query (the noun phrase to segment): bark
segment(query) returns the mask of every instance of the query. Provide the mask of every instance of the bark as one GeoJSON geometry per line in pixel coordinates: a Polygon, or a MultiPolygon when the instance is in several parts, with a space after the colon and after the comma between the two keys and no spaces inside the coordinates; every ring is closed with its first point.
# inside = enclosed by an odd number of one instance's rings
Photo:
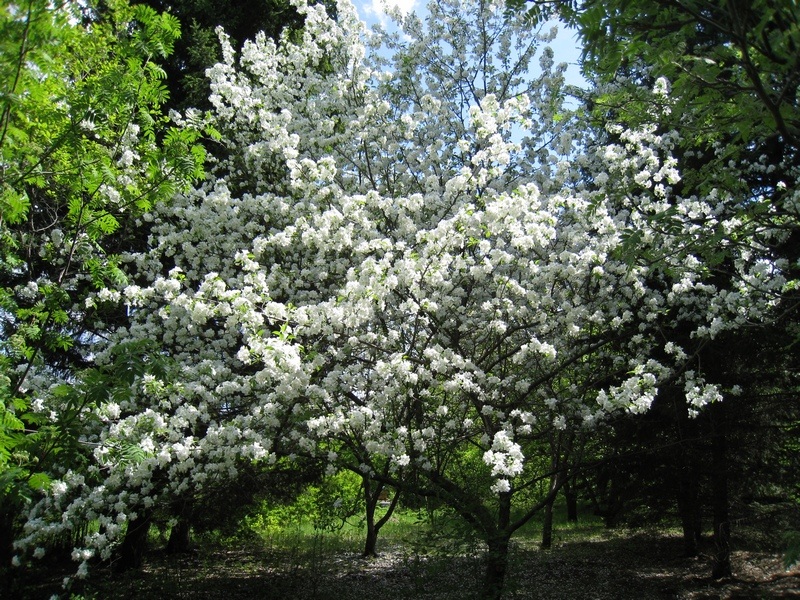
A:
{"type": "Polygon", "coordinates": [[[714,579],[719,579],[732,576],[730,549],[730,527],[728,489],[728,472],[729,468],[727,446],[725,416],[726,408],[723,403],[719,403],[710,408],[713,429],[712,440],[712,504],[714,528],[714,541],[716,550],[713,562],[712,575],[714,579]]]}
{"type": "Polygon", "coordinates": [[[688,557],[692,557],[698,554],[701,537],[701,522],[696,475],[691,467],[685,467],[680,474],[678,480],[677,499],[678,509],[682,527],[684,546],[684,554],[688,557]]]}
{"type": "Polygon", "coordinates": [[[553,527],[553,507],[554,501],[550,501],[545,505],[544,510],[542,529],[541,547],[544,549],[548,549],[552,547],[553,527]]]}
{"type": "Polygon", "coordinates": [[[588,498],[593,507],[593,514],[602,518],[605,527],[610,529],[616,526],[624,508],[625,500],[625,485],[620,481],[621,475],[617,467],[618,457],[612,456],[606,463],[597,470],[595,485],[587,488],[588,498]]]}
{"type": "MultiPolygon", "coordinates": [[[[549,492],[549,497],[543,507],[544,512],[542,529],[541,548],[548,549],[552,547],[553,528],[553,509],[559,489],[562,487],[562,479],[558,469],[558,461],[554,459],[553,464],[553,473],[551,476],[549,492]]],[[[565,480],[564,486],[569,485],[565,480]]]]}
{"type": "Polygon", "coordinates": [[[181,517],[171,529],[169,538],[166,549],[168,554],[187,553],[191,551],[191,525],[187,518],[181,517]]]}
{"type": "Polygon", "coordinates": [[[119,550],[118,558],[114,566],[117,572],[123,572],[141,567],[146,548],[151,521],[151,515],[147,514],[145,515],[140,515],[129,521],[125,536],[119,550]]]}
{"type": "Polygon", "coordinates": [[[367,536],[364,541],[364,551],[360,554],[365,558],[372,556],[378,556],[378,533],[379,529],[376,525],[375,520],[375,509],[377,508],[383,486],[379,484],[374,491],[370,481],[366,476],[364,479],[364,494],[365,514],[367,521],[367,536]]]}
{"type": "Polygon", "coordinates": [[[508,567],[508,553],[509,549],[510,535],[506,534],[500,534],[488,540],[488,551],[486,557],[486,569],[484,577],[483,591],[482,598],[486,600],[501,600],[508,567]]]}
{"type": "Polygon", "coordinates": [[[17,533],[15,525],[15,512],[11,508],[4,510],[0,510],[0,597],[4,598],[11,597],[12,588],[20,570],[11,566],[11,562],[14,554],[13,543],[17,533]]]}
{"type": "Polygon", "coordinates": [[[0,569],[9,567],[14,554],[13,541],[16,537],[15,516],[15,511],[10,509],[0,511],[0,569]]]}
{"type": "Polygon", "coordinates": [[[685,397],[672,390],[674,395],[676,427],[679,443],[677,448],[676,467],[676,491],[678,511],[682,526],[684,546],[684,553],[688,558],[698,555],[702,531],[702,527],[699,494],[699,479],[696,467],[697,453],[694,440],[698,438],[697,424],[689,418],[685,397]]]}
{"type": "Polygon", "coordinates": [[[385,490],[384,484],[377,484],[374,491],[371,486],[372,481],[365,477],[364,482],[365,514],[367,529],[364,548],[362,555],[364,558],[377,556],[377,543],[379,531],[382,527],[389,519],[397,506],[400,495],[400,491],[395,491],[394,495],[385,514],[380,519],[376,521],[375,516],[376,509],[381,497],[381,493],[385,490]]]}
{"type": "Polygon", "coordinates": [[[373,557],[377,557],[377,548],[378,532],[368,518],[367,525],[367,533],[365,539],[365,543],[362,555],[363,558],[373,557]]]}
{"type": "Polygon", "coordinates": [[[566,502],[567,514],[567,521],[571,523],[578,523],[578,495],[573,485],[569,484],[565,484],[564,493],[566,502]]]}
{"type": "MultiPolygon", "coordinates": [[[[511,536],[513,532],[511,525],[511,492],[499,493],[498,503],[497,526],[492,532],[487,531],[486,543],[487,541],[486,568],[484,577],[482,598],[486,600],[500,600],[502,596],[508,567],[508,555],[511,536]]],[[[558,479],[555,475],[552,480],[558,485],[558,479]]]]}
{"type": "Polygon", "coordinates": [[[596,511],[597,516],[603,517],[604,526],[609,529],[613,529],[618,525],[624,509],[624,500],[621,489],[621,485],[618,480],[619,476],[615,473],[612,477],[607,497],[604,505],[601,509],[596,511]]]}
{"type": "Polygon", "coordinates": [[[367,529],[364,548],[362,555],[363,558],[377,556],[377,546],[378,532],[375,521],[375,511],[377,504],[377,493],[374,500],[369,488],[368,484],[365,480],[365,513],[367,529]]]}

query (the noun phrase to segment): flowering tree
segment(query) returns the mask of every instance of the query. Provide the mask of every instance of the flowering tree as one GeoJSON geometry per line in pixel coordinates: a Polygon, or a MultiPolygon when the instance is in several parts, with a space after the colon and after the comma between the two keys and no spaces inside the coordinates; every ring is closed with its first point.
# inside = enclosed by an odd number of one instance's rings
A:
{"type": "Polygon", "coordinates": [[[204,152],[196,142],[200,134],[196,127],[172,127],[159,110],[165,96],[161,70],[153,62],[168,55],[179,32],[176,19],[144,7],[132,8],[120,1],[89,28],[79,24],[86,8],[74,3],[31,1],[6,3],[0,10],[0,242],[0,539],[0,559],[6,565],[22,507],[62,469],[83,463],[92,406],[119,384],[126,388],[125,373],[135,369],[134,348],[115,370],[89,370],[93,348],[115,322],[126,317],[119,305],[106,304],[97,290],[126,281],[118,255],[141,242],[141,230],[134,226],[137,218],[193,181],[202,171],[204,152]]]}
{"type": "MultiPolygon", "coordinates": [[[[800,10],[795,4],[757,0],[742,4],[704,0],[570,1],[521,3],[511,2],[538,19],[550,8],[577,29],[583,46],[583,72],[605,83],[587,92],[595,123],[604,128],[609,114],[630,124],[648,122],[653,99],[640,85],[665,76],[669,81],[672,113],[660,119],[660,131],[678,130],[682,133],[672,154],[680,159],[682,180],[676,189],[681,195],[713,198],[714,211],[705,240],[696,240],[692,251],[714,274],[714,285],[724,289],[726,280],[735,280],[731,266],[738,259],[733,236],[717,224],[738,222],[735,240],[746,240],[752,252],[779,266],[783,277],[793,282],[772,291],[782,297],[766,320],[758,327],[716,338],[697,354],[695,364],[705,363],[707,377],[713,369],[715,381],[731,386],[737,380],[748,402],[719,404],[700,422],[674,421],[679,459],[670,461],[675,467],[679,513],[684,523],[686,553],[695,554],[700,533],[698,472],[709,471],[715,539],[720,551],[715,559],[714,574],[719,577],[730,576],[728,475],[734,463],[742,464],[765,446],[762,435],[756,445],[735,443],[724,422],[751,421],[745,414],[757,402],[763,405],[762,412],[779,418],[786,401],[775,402],[777,391],[793,398],[794,384],[778,384],[792,368],[785,362],[795,360],[791,341],[781,342],[779,336],[796,328],[799,145],[798,96],[791,92],[800,80],[800,64],[795,50],[800,39],[800,10]],[[779,356],[764,362],[731,359],[731,348],[745,348],[749,356],[753,343],[776,349],[779,356]],[[698,450],[699,438],[711,443],[713,453],[698,450]],[[765,393],[762,381],[769,381],[769,393],[765,393]],[[709,458],[713,464],[701,466],[709,458]]],[[[661,387],[664,404],[683,404],[679,385],[673,394],[661,387]]],[[[668,336],[675,339],[692,334],[682,323],[676,323],[668,336]]],[[[701,225],[709,212],[697,213],[696,224],[701,225]]],[[[686,411],[674,410],[677,417],[686,411]]]]}
{"type": "MultiPolygon", "coordinates": [[[[547,36],[532,35],[522,21],[507,20],[500,3],[442,0],[432,3],[425,25],[413,16],[399,20],[405,36],[366,35],[351,5],[341,1],[334,22],[322,7],[296,3],[306,22],[302,31],[273,42],[262,35],[244,46],[238,61],[223,35],[224,61],[210,70],[216,118],[225,145],[206,184],[153,214],[152,252],[129,258],[138,283],[113,292],[130,305],[134,323],[118,332],[118,340],[159,339],[175,370],[169,377],[142,376],[130,397],[99,409],[107,424],[100,437],[91,481],[68,473],[32,511],[23,547],[31,547],[80,516],[100,519],[101,528],[75,557],[108,556],[124,521],[170,499],[233,477],[243,462],[273,463],[280,454],[322,456],[334,470],[358,456],[360,473],[406,493],[439,497],[474,527],[488,546],[484,598],[501,596],[511,536],[557,494],[570,458],[569,430],[590,429],[612,412],[646,412],[661,382],[681,380],[693,411],[722,396],[686,365],[701,340],[758,314],[770,299],[766,288],[782,284],[775,265],[737,254],[737,281],[724,296],[707,279],[707,267],[692,254],[693,242],[706,234],[695,222],[698,213],[714,219],[714,202],[672,193],[681,176],[670,152],[674,139],[649,124],[633,131],[618,128],[614,144],[584,140],[578,120],[565,110],[561,69],[544,48],[536,75],[530,63],[547,36]],[[685,322],[695,334],[680,344],[663,336],[663,318],[685,322]],[[122,442],[143,448],[137,460],[123,460],[113,449],[122,442]]],[[[650,93],[668,105],[664,81],[650,93]]]]}

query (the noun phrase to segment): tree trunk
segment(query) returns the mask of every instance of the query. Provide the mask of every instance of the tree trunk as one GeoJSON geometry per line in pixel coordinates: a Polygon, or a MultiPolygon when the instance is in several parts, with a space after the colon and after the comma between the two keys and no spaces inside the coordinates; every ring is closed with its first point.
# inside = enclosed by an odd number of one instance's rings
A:
{"type": "Polygon", "coordinates": [[[16,512],[12,508],[6,509],[0,510],[0,569],[4,569],[10,566],[14,554],[13,543],[17,533],[15,525],[16,512]]]}
{"type": "Polygon", "coordinates": [[[148,535],[151,523],[151,516],[148,514],[136,516],[136,518],[129,521],[126,533],[122,543],[120,546],[118,559],[115,564],[115,569],[118,573],[133,569],[137,569],[141,566],[147,543],[148,535]]]}
{"type": "Polygon", "coordinates": [[[728,462],[726,432],[725,415],[726,408],[722,402],[711,407],[711,415],[713,431],[712,436],[712,490],[713,496],[712,503],[714,527],[714,541],[716,550],[713,563],[712,574],[714,580],[732,576],[730,549],[730,526],[728,492],[728,462]]]}
{"type": "Polygon", "coordinates": [[[676,469],[676,490],[678,511],[682,526],[684,546],[684,553],[688,558],[698,555],[702,532],[699,492],[699,481],[696,467],[697,453],[694,440],[698,438],[697,424],[689,418],[688,409],[685,398],[682,394],[676,393],[674,398],[676,410],[676,431],[679,442],[677,446],[676,469]]]}
{"type": "Polygon", "coordinates": [[[377,501],[373,501],[368,491],[365,492],[366,502],[365,512],[367,529],[364,548],[362,555],[364,558],[377,556],[377,549],[378,530],[375,521],[375,512],[377,501]]]}
{"type": "Polygon", "coordinates": [[[372,490],[372,482],[369,478],[365,476],[363,482],[364,487],[365,509],[365,515],[367,527],[364,549],[361,556],[365,558],[377,556],[377,546],[378,534],[383,525],[389,520],[397,505],[400,496],[400,492],[396,490],[385,514],[380,519],[376,521],[375,516],[375,512],[385,486],[379,483],[372,490]]]}
{"type": "Polygon", "coordinates": [[[677,501],[679,514],[681,521],[684,545],[684,554],[689,557],[697,556],[701,537],[701,524],[697,486],[697,482],[692,469],[687,468],[686,472],[682,472],[678,480],[677,501]]]}
{"type": "Polygon", "coordinates": [[[191,551],[191,528],[189,520],[181,516],[171,529],[169,538],[166,549],[168,554],[187,553],[191,551]]]}
{"type": "Polygon", "coordinates": [[[378,532],[373,523],[368,521],[367,526],[367,531],[365,539],[365,543],[362,555],[363,558],[373,557],[377,557],[377,548],[378,532]]]}
{"type": "MultiPolygon", "coordinates": [[[[500,492],[498,499],[497,527],[493,531],[485,530],[487,534],[486,541],[488,549],[486,557],[486,569],[484,577],[482,600],[500,600],[502,596],[508,567],[508,554],[511,535],[513,531],[510,527],[511,521],[511,492],[500,492]]],[[[557,476],[553,476],[553,481],[557,481],[557,476]]]]}
{"type": "Polygon", "coordinates": [[[578,505],[577,507],[578,495],[574,486],[568,483],[565,483],[564,490],[564,494],[566,502],[567,514],[567,521],[571,523],[578,523],[578,505]]]}
{"type": "Polygon", "coordinates": [[[4,598],[8,598],[12,597],[12,590],[14,586],[14,582],[20,570],[12,567],[12,560],[14,553],[13,542],[17,535],[17,529],[15,526],[15,511],[10,507],[3,507],[0,511],[0,581],[0,597],[4,598]]]}
{"type": "Polygon", "coordinates": [[[543,549],[547,549],[551,548],[552,544],[553,520],[553,501],[550,501],[545,505],[544,510],[542,528],[541,546],[543,549]]]}
{"type": "Polygon", "coordinates": [[[486,557],[486,569],[484,579],[482,599],[487,600],[501,600],[508,567],[508,556],[510,536],[507,534],[502,534],[488,540],[488,551],[486,557]]]}

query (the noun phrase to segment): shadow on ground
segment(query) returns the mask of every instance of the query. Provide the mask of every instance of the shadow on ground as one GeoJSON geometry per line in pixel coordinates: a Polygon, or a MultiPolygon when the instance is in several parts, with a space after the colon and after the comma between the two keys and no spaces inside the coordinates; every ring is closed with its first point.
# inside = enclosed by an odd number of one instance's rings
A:
{"type": "MultiPolygon", "coordinates": [[[[378,558],[365,560],[353,553],[304,550],[275,552],[251,544],[242,547],[206,548],[189,555],[169,556],[161,552],[149,553],[142,571],[115,576],[107,569],[96,567],[91,578],[80,591],[86,599],[186,600],[341,600],[375,598],[396,600],[421,598],[443,600],[477,598],[482,568],[480,556],[424,555],[402,547],[387,548],[378,558]]],[[[587,541],[558,543],[548,551],[517,545],[513,553],[506,597],[510,600],[537,599],[636,600],[738,600],[764,598],[800,598],[800,570],[784,572],[779,553],[755,549],[734,549],[733,557],[734,577],[716,582],[710,578],[710,552],[691,559],[681,557],[682,545],[679,537],[657,533],[615,532],[587,541]]],[[[74,565],[43,565],[14,581],[11,598],[18,600],[44,600],[61,591],[61,581],[74,565]]]]}

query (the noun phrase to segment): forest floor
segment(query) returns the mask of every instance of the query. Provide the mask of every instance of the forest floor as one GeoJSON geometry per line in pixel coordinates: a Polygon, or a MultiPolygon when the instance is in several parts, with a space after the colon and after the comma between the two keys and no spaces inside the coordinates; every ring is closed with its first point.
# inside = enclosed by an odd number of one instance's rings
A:
{"type": "MultiPolygon", "coordinates": [[[[423,598],[441,600],[479,598],[482,564],[478,546],[471,550],[422,552],[419,546],[386,541],[378,558],[362,559],[356,551],[329,543],[329,538],[321,534],[292,548],[284,542],[276,545],[264,540],[204,544],[191,554],[169,556],[159,549],[147,553],[142,571],[115,576],[97,567],[81,595],[75,594],[72,598],[158,600],[174,599],[209,600],[330,600],[369,599],[392,600],[423,598]]],[[[734,539],[732,557],[734,577],[714,581],[710,576],[712,545],[695,558],[682,557],[682,541],[675,532],[614,529],[556,539],[551,549],[542,550],[529,539],[514,544],[505,599],[655,600],[659,599],[704,600],[719,599],[800,598],[800,567],[785,571],[779,551],[764,550],[761,544],[734,539]]],[[[16,600],[46,599],[59,591],[61,578],[69,572],[51,568],[30,573],[25,582],[18,581],[12,597],[16,600]]]]}

